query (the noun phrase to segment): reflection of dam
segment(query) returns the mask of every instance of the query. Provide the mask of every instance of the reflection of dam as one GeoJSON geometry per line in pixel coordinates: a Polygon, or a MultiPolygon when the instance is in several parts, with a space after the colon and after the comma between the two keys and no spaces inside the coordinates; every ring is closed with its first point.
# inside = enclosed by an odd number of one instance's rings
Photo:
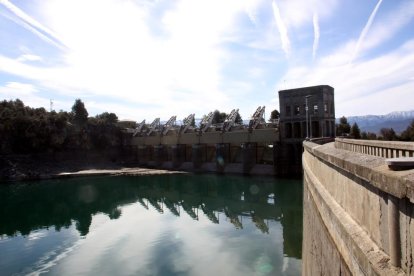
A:
{"type": "Polygon", "coordinates": [[[285,254],[289,256],[300,258],[302,253],[300,247],[302,236],[302,184],[298,181],[285,181],[279,184],[273,179],[265,179],[234,177],[222,177],[214,175],[170,175],[147,177],[126,177],[87,179],[73,179],[53,181],[49,181],[40,185],[32,185],[7,192],[3,186],[0,192],[3,199],[0,203],[0,235],[14,235],[19,232],[26,236],[33,230],[54,226],[57,230],[63,227],[69,227],[74,222],[81,235],[87,235],[94,215],[98,213],[105,213],[112,219],[120,218],[123,205],[135,203],[150,211],[156,211],[165,215],[171,214],[177,217],[188,216],[198,221],[202,215],[214,224],[229,223],[233,224],[236,229],[244,229],[246,221],[250,221],[261,233],[271,234],[269,227],[269,221],[278,221],[282,224],[285,254]]]}
{"type": "MultiPolygon", "coordinates": [[[[272,203],[268,203],[268,199],[274,192],[271,186],[267,187],[261,187],[261,193],[253,197],[246,197],[242,199],[243,195],[250,192],[243,190],[238,190],[237,194],[233,194],[232,197],[226,197],[222,194],[220,194],[210,186],[210,194],[203,194],[198,191],[189,191],[181,192],[177,190],[159,190],[152,187],[141,187],[139,195],[139,201],[147,202],[162,214],[167,210],[173,214],[179,216],[183,211],[195,219],[198,212],[209,213],[211,217],[215,211],[225,214],[228,219],[238,215],[251,217],[254,213],[254,217],[258,220],[262,219],[267,220],[280,220],[282,213],[281,207],[272,203]]],[[[216,223],[214,218],[212,222],[216,223]]]]}

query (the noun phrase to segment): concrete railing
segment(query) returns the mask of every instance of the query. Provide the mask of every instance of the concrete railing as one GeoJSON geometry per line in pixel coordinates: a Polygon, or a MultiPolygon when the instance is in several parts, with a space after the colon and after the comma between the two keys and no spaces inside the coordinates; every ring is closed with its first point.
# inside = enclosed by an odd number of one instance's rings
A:
{"type": "Polygon", "coordinates": [[[383,141],[371,140],[361,140],[341,138],[335,138],[335,148],[342,149],[359,153],[381,157],[385,158],[408,157],[414,157],[414,142],[383,141]]]}
{"type": "Polygon", "coordinates": [[[387,146],[383,143],[378,141],[364,141],[345,139],[336,139],[335,143],[321,145],[311,142],[304,142],[303,164],[304,174],[304,227],[303,256],[303,275],[338,275],[342,273],[356,275],[414,275],[414,170],[393,171],[388,168],[384,157],[369,155],[366,148],[359,153],[360,148],[355,146],[367,146],[397,150],[411,151],[410,146],[405,147],[401,145],[413,143],[392,143],[387,146]]]}

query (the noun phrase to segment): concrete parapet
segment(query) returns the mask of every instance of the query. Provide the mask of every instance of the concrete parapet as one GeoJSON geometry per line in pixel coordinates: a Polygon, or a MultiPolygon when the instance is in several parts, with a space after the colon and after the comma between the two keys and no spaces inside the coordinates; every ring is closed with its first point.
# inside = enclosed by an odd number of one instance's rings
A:
{"type": "Polygon", "coordinates": [[[412,142],[387,141],[367,140],[345,139],[343,138],[335,138],[335,146],[336,148],[375,156],[387,158],[404,157],[414,157],[414,143],[412,142]]]}
{"type": "MultiPolygon", "coordinates": [[[[414,224],[411,220],[414,216],[414,170],[400,171],[391,171],[385,163],[385,158],[378,157],[336,148],[334,143],[320,145],[310,142],[304,142],[303,164],[305,184],[310,194],[304,197],[311,198],[336,248],[344,262],[352,274],[379,275],[401,275],[414,273],[413,253],[414,237],[414,224]]],[[[304,259],[306,254],[304,249],[304,259]]]]}

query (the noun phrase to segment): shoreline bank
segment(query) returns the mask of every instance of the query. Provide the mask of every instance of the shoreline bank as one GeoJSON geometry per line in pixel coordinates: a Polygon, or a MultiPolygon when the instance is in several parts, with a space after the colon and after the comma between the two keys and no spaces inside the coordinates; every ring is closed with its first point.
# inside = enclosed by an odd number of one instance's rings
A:
{"type": "Polygon", "coordinates": [[[172,174],[178,174],[187,173],[189,172],[164,169],[139,167],[135,164],[121,163],[103,161],[97,162],[74,161],[74,160],[61,162],[40,160],[25,157],[11,158],[0,156],[0,184],[10,183],[22,181],[31,181],[51,179],[77,177],[100,176],[134,175],[149,175],[172,174]]]}
{"type": "Polygon", "coordinates": [[[84,169],[76,171],[65,171],[57,173],[32,175],[28,174],[21,174],[6,178],[0,178],[0,184],[12,183],[16,182],[25,181],[30,181],[43,180],[65,178],[83,177],[106,176],[119,176],[123,175],[136,176],[155,175],[170,174],[186,174],[190,172],[182,171],[174,171],[159,169],[140,168],[138,167],[133,168],[129,167],[122,167],[124,168],[110,169],[84,169]]]}

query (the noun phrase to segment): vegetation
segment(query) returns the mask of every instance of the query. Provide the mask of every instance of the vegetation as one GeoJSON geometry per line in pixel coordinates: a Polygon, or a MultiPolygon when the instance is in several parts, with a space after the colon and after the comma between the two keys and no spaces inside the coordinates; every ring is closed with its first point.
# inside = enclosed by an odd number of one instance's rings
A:
{"type": "Polygon", "coordinates": [[[409,126],[408,126],[406,130],[401,133],[401,140],[406,141],[414,141],[414,119],[409,126]]]}
{"type": "Polygon", "coordinates": [[[224,112],[221,112],[217,110],[216,109],[213,113],[213,118],[212,123],[214,124],[223,123],[225,120],[227,116],[228,115],[224,112]]]}
{"type": "Polygon", "coordinates": [[[400,140],[400,139],[395,132],[393,128],[381,128],[380,133],[380,137],[378,138],[379,140],[394,141],[400,140]]]}
{"type": "Polygon", "coordinates": [[[274,119],[279,119],[280,115],[279,111],[277,110],[273,110],[270,115],[270,117],[269,121],[276,120],[274,119]]]}
{"type": "Polygon", "coordinates": [[[406,130],[401,133],[401,135],[398,135],[393,128],[382,128],[378,136],[376,133],[362,131],[364,132],[360,133],[359,126],[355,123],[350,127],[346,117],[340,117],[340,123],[336,125],[336,132],[338,136],[345,135],[349,133],[350,138],[358,139],[373,140],[399,141],[414,141],[414,119],[411,123],[406,130]]]}
{"type": "Polygon", "coordinates": [[[357,123],[355,122],[352,126],[350,130],[350,136],[355,139],[361,139],[361,135],[359,127],[357,123]]]}
{"type": "MultiPolygon", "coordinates": [[[[220,112],[219,110],[215,110],[213,113],[213,118],[212,123],[215,124],[224,123],[228,115],[224,112],[220,112]]],[[[243,122],[243,121],[239,113],[238,112],[235,121],[238,124],[242,124],[243,122]]]]}
{"type": "Polygon", "coordinates": [[[365,132],[365,131],[361,133],[361,139],[370,140],[377,140],[377,135],[375,133],[369,132],[365,132]]]}
{"type": "Polygon", "coordinates": [[[10,153],[21,154],[62,151],[69,150],[102,149],[120,145],[122,140],[121,134],[121,130],[116,124],[118,120],[117,116],[113,113],[106,112],[94,117],[88,117],[88,113],[83,102],[79,99],[76,100],[72,108],[72,112],[61,111],[57,112],[53,111],[49,112],[42,108],[33,108],[25,106],[23,102],[17,99],[13,101],[5,101],[0,102],[0,154],[10,153]]]}
{"type": "Polygon", "coordinates": [[[336,135],[339,136],[345,136],[349,134],[351,129],[351,128],[348,122],[346,117],[344,116],[340,118],[340,120],[339,124],[336,125],[336,135]]]}

